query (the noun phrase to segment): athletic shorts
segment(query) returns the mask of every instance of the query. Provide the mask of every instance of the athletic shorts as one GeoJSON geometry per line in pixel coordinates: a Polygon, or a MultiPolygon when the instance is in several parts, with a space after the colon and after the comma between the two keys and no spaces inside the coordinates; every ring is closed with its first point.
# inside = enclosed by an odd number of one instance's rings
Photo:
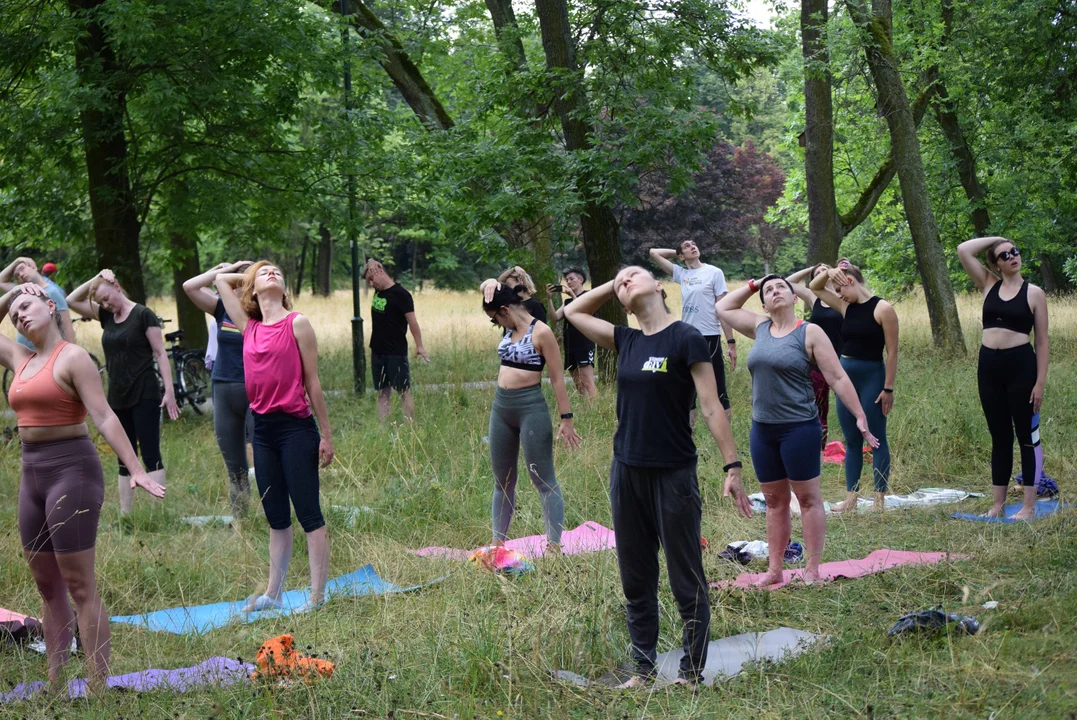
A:
{"type": "Polygon", "coordinates": [[[371,363],[373,382],[375,390],[382,390],[390,388],[399,392],[410,390],[410,368],[407,356],[392,356],[372,355],[371,363]]]}
{"type": "Polygon", "coordinates": [[[792,481],[806,481],[818,477],[821,472],[821,457],[820,450],[822,429],[817,418],[809,421],[785,423],[761,423],[753,420],[750,433],[750,453],[758,481],[764,483],[788,479],[792,481]]]}
{"type": "Polygon", "coordinates": [[[565,358],[564,371],[573,371],[585,366],[594,366],[595,362],[595,351],[593,347],[591,350],[576,352],[567,352],[565,358]]]}

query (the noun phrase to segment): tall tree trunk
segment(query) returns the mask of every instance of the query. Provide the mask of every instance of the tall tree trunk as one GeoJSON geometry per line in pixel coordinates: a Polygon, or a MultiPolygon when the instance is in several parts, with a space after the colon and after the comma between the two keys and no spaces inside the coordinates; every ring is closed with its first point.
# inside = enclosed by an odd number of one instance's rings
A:
{"type": "MultiPolygon", "coordinates": [[[[950,98],[945,85],[940,78],[936,84],[937,101],[934,106],[936,120],[943,132],[955,161],[959,178],[971,208],[971,219],[975,234],[982,237],[987,235],[990,222],[984,191],[978,180],[975,156],[962,130],[958,117],[955,103],[950,98]]],[[[944,26],[942,40],[943,50],[947,47],[952,37],[953,25],[953,9],[952,0],[943,0],[941,9],[944,26]]]]}
{"type": "Polygon", "coordinates": [[[184,331],[184,345],[193,348],[205,348],[209,342],[206,314],[191,301],[183,289],[183,282],[202,273],[199,260],[197,237],[194,233],[184,232],[174,232],[170,234],[171,241],[172,269],[174,293],[177,309],[177,321],[180,329],[184,331]]]}
{"type": "Polygon", "coordinates": [[[1037,256],[1044,291],[1049,294],[1059,294],[1063,289],[1054,270],[1053,264],[1049,256],[1045,253],[1041,253],[1037,256]]]}
{"type": "Polygon", "coordinates": [[[133,300],[145,303],[145,290],[139,248],[140,223],[128,173],[126,138],[124,132],[125,102],[125,73],[116,56],[105,28],[98,20],[96,13],[106,0],[67,0],[72,15],[86,22],[85,29],[76,35],[74,43],[75,65],[79,86],[89,92],[91,99],[79,110],[86,161],[90,205],[98,262],[101,268],[110,267],[133,300]]]}
{"type": "MultiPolygon", "coordinates": [[[[567,8],[565,0],[535,0],[547,66],[551,72],[549,81],[552,87],[567,149],[571,152],[585,152],[591,148],[590,137],[593,132],[588,104],[576,59],[567,8]]],[[[598,201],[597,182],[585,169],[576,180],[577,188],[585,202],[580,222],[586,259],[591,272],[593,286],[612,280],[621,264],[621,250],[619,242],[619,224],[612,209],[598,201]]],[[[597,314],[610,322],[623,325],[627,320],[620,303],[611,302],[604,305],[597,314]]]]}
{"type": "Polygon", "coordinates": [[[332,237],[328,228],[323,223],[319,223],[319,236],[320,240],[318,250],[316,294],[325,297],[330,297],[332,290],[331,284],[333,248],[332,237]]]}
{"type": "Polygon", "coordinates": [[[952,354],[965,354],[965,349],[955,299],[929,198],[912,109],[904,89],[892,43],[892,12],[889,0],[873,0],[870,13],[863,0],[845,0],[852,19],[865,31],[864,48],[877,93],[880,110],[887,119],[894,158],[907,220],[915,249],[918,268],[924,290],[935,344],[952,354]]]}
{"type": "Polygon", "coordinates": [[[825,35],[828,16],[828,0],[801,0],[801,28],[805,83],[805,172],[809,220],[808,259],[810,263],[825,262],[832,265],[836,263],[843,236],[843,229],[838,215],[833,174],[833,137],[834,131],[832,105],[831,76],[825,35]]]}
{"type": "Polygon", "coordinates": [[[295,276],[294,291],[295,296],[298,297],[301,293],[302,281],[308,249],[310,242],[309,233],[305,233],[302,242],[301,251],[297,271],[295,276]]]}

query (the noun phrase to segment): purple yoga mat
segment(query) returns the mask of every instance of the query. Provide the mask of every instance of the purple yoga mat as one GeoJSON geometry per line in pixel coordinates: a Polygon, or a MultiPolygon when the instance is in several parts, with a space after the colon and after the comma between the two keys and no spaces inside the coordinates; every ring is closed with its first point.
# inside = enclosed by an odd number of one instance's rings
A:
{"type": "MultiPolygon", "coordinates": [[[[610,549],[616,546],[613,531],[597,523],[589,521],[572,530],[566,531],[562,534],[562,553],[568,555],[580,554],[610,549]]],[[[547,545],[546,535],[536,535],[507,541],[505,547],[518,552],[529,559],[540,557],[545,553],[547,545]]],[[[464,562],[473,551],[441,547],[427,547],[410,552],[423,557],[443,557],[464,562]]]]}
{"type": "MultiPolygon", "coordinates": [[[[108,689],[121,689],[135,692],[166,691],[180,693],[203,686],[225,686],[248,681],[250,673],[255,669],[252,665],[223,657],[213,657],[196,666],[171,670],[151,669],[119,676],[108,677],[107,684],[108,689]]],[[[46,689],[46,683],[38,680],[17,685],[10,693],[0,693],[0,705],[26,699],[46,689]]],[[[87,693],[87,680],[79,679],[69,682],[68,694],[71,699],[85,697],[87,693]]]]}
{"type": "MultiPolygon", "coordinates": [[[[857,578],[876,573],[902,565],[935,564],[947,559],[964,559],[971,556],[938,552],[916,552],[879,549],[860,559],[824,563],[820,565],[821,583],[829,583],[841,578],[857,578]]],[[[784,572],[782,582],[760,588],[755,587],[754,583],[763,578],[766,573],[745,573],[732,580],[711,583],[710,586],[719,589],[729,587],[772,590],[781,588],[802,576],[803,568],[784,572]]]]}

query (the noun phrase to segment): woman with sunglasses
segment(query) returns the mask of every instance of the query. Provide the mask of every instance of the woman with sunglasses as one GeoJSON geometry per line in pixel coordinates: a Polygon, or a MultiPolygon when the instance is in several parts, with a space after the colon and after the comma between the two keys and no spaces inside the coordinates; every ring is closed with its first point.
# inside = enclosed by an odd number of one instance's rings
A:
{"type": "Polygon", "coordinates": [[[516,506],[515,493],[518,477],[518,457],[522,445],[530,479],[540,494],[549,551],[559,552],[564,521],[564,502],[556,476],[553,457],[554,439],[562,438],[566,449],[578,448],[582,440],[575,430],[563,373],[559,364],[560,353],[556,338],[550,328],[529,313],[515,289],[489,278],[480,287],[483,297],[483,309],[493,324],[503,328],[504,332],[497,349],[501,365],[489,423],[490,458],[495,480],[492,502],[492,525],[493,545],[504,545],[516,506]],[[561,417],[558,431],[554,433],[546,400],[541,387],[542,371],[545,366],[548,371],[561,417]]]}
{"type": "MultiPolygon", "coordinates": [[[[838,267],[815,275],[809,285],[811,291],[843,315],[841,365],[856,389],[860,404],[867,417],[869,429],[880,443],[873,454],[874,510],[882,511],[885,507],[885,499],[891,467],[891,459],[886,430],[887,418],[893,408],[898,355],[898,318],[895,310],[889,303],[874,295],[866,286],[860,269],[843,258],[838,267]],[[838,288],[836,293],[827,289],[828,285],[838,288]]],[[[838,397],[838,417],[846,443],[845,475],[847,490],[846,500],[834,507],[839,511],[854,511],[858,504],[860,481],[863,468],[863,436],[853,411],[838,397]]]]}
{"type": "Polygon", "coordinates": [[[1002,516],[1013,463],[1013,441],[1015,431],[1020,447],[1024,491],[1022,508],[1014,517],[1021,520],[1034,519],[1036,498],[1035,481],[1039,477],[1042,460],[1038,431],[1038,414],[1043,398],[1049,358],[1047,303],[1044,290],[1023,280],[1020,252],[1014,243],[1002,237],[984,237],[969,240],[958,245],[958,256],[963,266],[983,296],[983,333],[978,365],[978,384],[980,400],[992,439],[992,468],[993,506],[986,517],[1002,516]],[[976,257],[985,250],[988,268],[976,257]],[[1035,350],[1029,341],[1034,331],[1035,350]]]}

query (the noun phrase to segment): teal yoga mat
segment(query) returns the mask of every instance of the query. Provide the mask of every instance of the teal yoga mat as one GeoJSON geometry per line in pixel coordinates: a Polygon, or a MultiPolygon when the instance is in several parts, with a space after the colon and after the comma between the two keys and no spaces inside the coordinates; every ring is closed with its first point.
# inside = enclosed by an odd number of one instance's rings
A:
{"type": "MultiPolygon", "coordinates": [[[[1019,502],[1005,506],[1003,518],[989,518],[973,513],[954,513],[951,517],[955,519],[989,523],[1003,523],[1008,524],[1020,522],[1012,517],[1023,507],[1019,502]]],[[[1055,514],[1071,506],[1062,503],[1056,499],[1051,500],[1039,500],[1035,506],[1035,520],[1055,514]]]]}
{"type": "MultiPolygon", "coordinates": [[[[226,602],[197,606],[176,607],[137,615],[111,617],[111,622],[128,624],[154,631],[160,631],[178,634],[202,634],[233,623],[242,624],[269,617],[287,616],[303,605],[311,597],[308,589],[288,591],[282,594],[283,609],[248,613],[240,612],[245,601],[226,602]]],[[[420,589],[425,586],[399,587],[381,578],[370,564],[358,570],[331,580],[326,585],[327,598],[408,592],[420,589]]]]}

